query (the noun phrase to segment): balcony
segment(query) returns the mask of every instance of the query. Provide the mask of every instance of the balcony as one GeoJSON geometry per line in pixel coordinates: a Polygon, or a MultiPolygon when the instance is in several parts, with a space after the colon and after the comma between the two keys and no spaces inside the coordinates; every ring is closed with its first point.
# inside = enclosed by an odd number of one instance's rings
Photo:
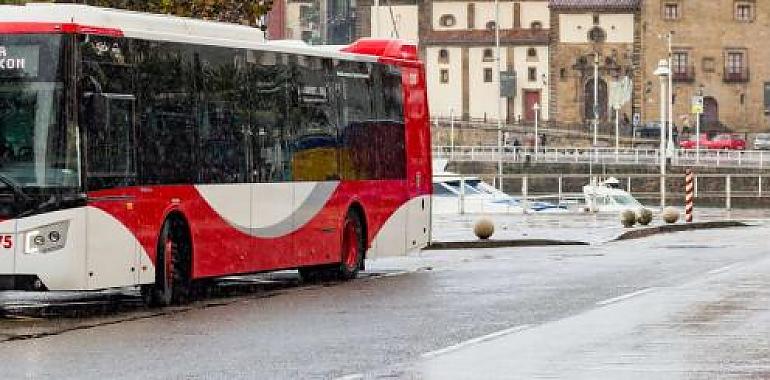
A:
{"type": "Polygon", "coordinates": [[[748,68],[744,68],[737,72],[728,70],[728,68],[725,68],[724,75],[724,83],[744,83],[750,81],[750,73],[748,68]]]}
{"type": "Polygon", "coordinates": [[[675,67],[671,77],[674,82],[686,82],[690,83],[695,81],[695,71],[694,66],[688,66],[684,67],[675,67]]]}

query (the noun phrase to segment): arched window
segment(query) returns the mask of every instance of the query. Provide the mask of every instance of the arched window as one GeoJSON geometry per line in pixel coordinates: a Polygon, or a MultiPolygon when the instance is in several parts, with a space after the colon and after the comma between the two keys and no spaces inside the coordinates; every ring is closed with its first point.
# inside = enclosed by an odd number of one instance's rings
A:
{"type": "Polygon", "coordinates": [[[539,21],[535,21],[530,24],[530,28],[533,29],[538,30],[542,29],[543,26],[541,22],[539,21]]]}
{"type": "Polygon", "coordinates": [[[495,60],[495,56],[492,48],[485,48],[483,52],[483,61],[486,62],[491,62],[495,60]]]}
{"type": "Polygon", "coordinates": [[[452,27],[456,25],[456,19],[454,15],[448,14],[443,14],[439,19],[439,24],[443,27],[452,27]]]}
{"type": "Polygon", "coordinates": [[[449,62],[449,53],[447,49],[440,49],[438,55],[438,59],[439,63],[448,64],[449,62]]]}
{"type": "Polygon", "coordinates": [[[486,29],[489,30],[495,30],[496,26],[496,25],[495,21],[490,21],[486,23],[486,29]]]}

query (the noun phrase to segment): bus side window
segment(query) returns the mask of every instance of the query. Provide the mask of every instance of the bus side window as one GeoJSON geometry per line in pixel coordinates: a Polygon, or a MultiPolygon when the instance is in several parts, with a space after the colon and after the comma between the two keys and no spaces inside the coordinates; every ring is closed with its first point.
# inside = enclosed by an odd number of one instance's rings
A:
{"type": "Polygon", "coordinates": [[[86,129],[88,189],[92,191],[134,185],[136,178],[134,158],[134,112],[135,100],[132,95],[106,94],[85,94],[82,100],[81,118],[86,129]]]}

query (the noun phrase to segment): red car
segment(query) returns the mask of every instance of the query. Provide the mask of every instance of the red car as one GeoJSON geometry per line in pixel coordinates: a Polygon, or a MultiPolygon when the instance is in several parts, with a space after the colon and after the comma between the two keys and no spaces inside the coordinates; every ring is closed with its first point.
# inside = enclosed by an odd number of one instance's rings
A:
{"type": "MultiPolygon", "coordinates": [[[[723,133],[719,134],[710,139],[707,134],[701,134],[700,144],[702,149],[733,150],[745,150],[747,145],[746,141],[736,134],[723,133]]],[[[680,141],[680,148],[685,149],[696,149],[696,137],[692,136],[689,140],[680,141]]]]}
{"type": "MultiPolygon", "coordinates": [[[[679,145],[681,149],[696,149],[697,135],[693,135],[686,139],[681,140],[679,145]]],[[[701,134],[700,142],[701,144],[701,148],[707,148],[706,143],[708,142],[708,138],[707,134],[701,134]]]]}
{"type": "Polygon", "coordinates": [[[730,150],[745,150],[747,145],[746,141],[737,134],[730,134],[726,133],[716,135],[707,145],[709,149],[730,150]]]}

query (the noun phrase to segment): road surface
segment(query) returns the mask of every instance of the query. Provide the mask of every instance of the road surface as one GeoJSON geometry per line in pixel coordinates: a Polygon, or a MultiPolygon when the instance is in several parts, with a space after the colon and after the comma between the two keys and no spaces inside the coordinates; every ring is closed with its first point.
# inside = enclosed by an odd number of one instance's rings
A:
{"type": "Polygon", "coordinates": [[[369,265],[374,276],[343,284],[297,285],[289,273],[275,277],[288,285],[275,290],[254,292],[199,302],[191,307],[155,311],[140,309],[87,318],[11,320],[0,321],[0,378],[67,379],[200,379],[473,378],[630,378],[712,378],[716,377],[765,378],[770,377],[770,249],[766,242],[770,225],[739,229],[679,233],[632,241],[589,246],[432,252],[413,257],[375,261],[369,265]]]}

